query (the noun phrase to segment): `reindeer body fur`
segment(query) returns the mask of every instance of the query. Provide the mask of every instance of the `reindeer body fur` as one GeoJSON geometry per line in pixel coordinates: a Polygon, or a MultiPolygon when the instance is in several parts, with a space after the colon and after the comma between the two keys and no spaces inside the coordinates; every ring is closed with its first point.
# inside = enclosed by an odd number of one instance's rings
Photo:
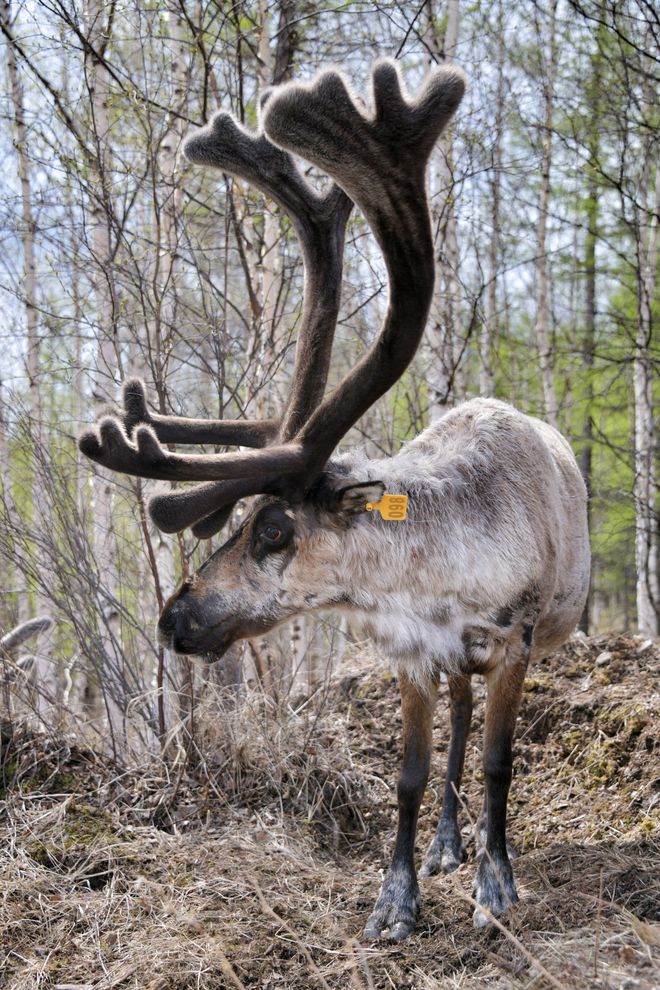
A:
{"type": "Polygon", "coordinates": [[[387,492],[408,494],[408,519],[404,522],[386,522],[376,513],[360,516],[350,529],[340,532],[341,556],[332,551],[328,578],[351,611],[351,621],[373,639],[397,667],[418,681],[436,672],[483,672],[499,661],[509,638],[521,626],[533,628],[532,660],[562,643],[574,628],[583,608],[589,580],[589,551],[586,521],[586,490],[570,447],[555,429],[494,399],[475,399],[451,410],[389,460],[369,460],[351,452],[335,463],[353,476],[383,481],[387,492]]]}
{"type": "MultiPolygon", "coordinates": [[[[323,484],[338,487],[353,479],[408,498],[408,518],[401,522],[384,521],[377,512],[358,512],[348,524],[324,508],[314,491],[300,507],[284,509],[295,524],[295,545],[255,560],[250,550],[249,527],[239,532],[201,568],[185,592],[199,602],[199,622],[192,613],[187,634],[217,628],[228,615],[244,635],[274,627],[298,614],[332,608],[349,611],[352,626],[372,638],[396,668],[421,685],[439,673],[486,673],[504,659],[508,642],[520,635],[528,637],[533,660],[561,644],[575,627],[584,605],[589,581],[589,549],[586,516],[586,490],[570,446],[555,429],[494,399],[473,399],[448,412],[392,458],[372,460],[358,450],[341,455],[328,464],[323,484]]],[[[280,503],[278,498],[257,498],[251,517],[264,505],[280,503]]]]}

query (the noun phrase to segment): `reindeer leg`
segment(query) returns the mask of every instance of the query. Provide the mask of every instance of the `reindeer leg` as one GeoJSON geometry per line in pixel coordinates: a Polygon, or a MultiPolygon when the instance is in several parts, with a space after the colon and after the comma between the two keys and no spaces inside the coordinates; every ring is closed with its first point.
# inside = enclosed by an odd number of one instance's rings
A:
{"type": "Polygon", "coordinates": [[[467,855],[462,842],[457,820],[458,806],[458,797],[463,771],[467,739],[470,730],[472,711],[472,691],[470,675],[455,675],[448,678],[451,715],[451,735],[448,755],[446,780],[443,801],[442,815],[435,834],[419,873],[420,877],[432,876],[440,872],[449,873],[456,869],[465,860],[467,855]]]}
{"type": "Polygon", "coordinates": [[[512,742],[525,674],[529,660],[529,645],[522,640],[510,645],[500,663],[486,675],[487,693],[483,762],[486,786],[486,844],[476,875],[473,894],[479,906],[474,910],[473,921],[475,927],[485,927],[489,922],[488,914],[481,908],[486,908],[494,915],[501,915],[517,902],[518,898],[506,842],[506,819],[508,795],[512,776],[512,742]]]}
{"type": "Polygon", "coordinates": [[[402,941],[414,931],[420,900],[414,862],[414,848],[418,814],[428,777],[432,742],[432,724],[437,692],[437,683],[432,681],[420,686],[412,682],[403,672],[400,676],[400,689],[402,705],[404,750],[402,764],[397,785],[399,812],[398,827],[393,857],[374,908],[365,928],[365,939],[376,939],[384,935],[393,941],[402,941]]]}
{"type": "Polygon", "coordinates": [[[487,788],[484,793],[484,798],[482,808],[474,828],[474,849],[475,857],[479,859],[483,856],[486,848],[487,840],[488,802],[487,788]]]}
{"type": "MultiPolygon", "coordinates": [[[[473,839],[474,845],[475,859],[480,860],[484,854],[486,848],[487,838],[487,809],[488,805],[487,800],[487,792],[485,792],[482,809],[475,825],[473,839]]],[[[518,854],[514,847],[507,840],[507,849],[510,860],[517,859],[518,854]]]]}

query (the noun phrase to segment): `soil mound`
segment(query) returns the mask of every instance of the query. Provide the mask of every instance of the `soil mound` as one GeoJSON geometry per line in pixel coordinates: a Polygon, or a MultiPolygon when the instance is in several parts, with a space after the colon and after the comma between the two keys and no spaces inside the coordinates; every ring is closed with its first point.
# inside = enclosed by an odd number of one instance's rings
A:
{"type": "MultiPolygon", "coordinates": [[[[402,945],[361,946],[358,937],[375,898],[394,837],[396,771],[401,747],[397,683],[366,650],[355,651],[343,674],[316,695],[275,710],[262,698],[252,698],[238,711],[202,713],[198,759],[184,763],[125,766],[75,741],[4,723],[0,759],[0,987],[16,989],[77,987],[182,990],[189,988],[396,988],[565,987],[651,990],[660,984],[660,714],[658,645],[635,638],[577,638],[529,672],[517,736],[515,774],[510,807],[510,839],[520,856],[514,865],[522,901],[500,930],[472,930],[470,898],[474,863],[469,861],[454,874],[422,881],[423,908],[418,932],[402,945]]],[[[419,851],[423,852],[437,822],[448,730],[446,703],[438,706],[434,767],[420,818],[419,851]]],[[[467,838],[481,803],[480,732],[483,706],[477,703],[466,765],[463,818],[467,838]]]]}

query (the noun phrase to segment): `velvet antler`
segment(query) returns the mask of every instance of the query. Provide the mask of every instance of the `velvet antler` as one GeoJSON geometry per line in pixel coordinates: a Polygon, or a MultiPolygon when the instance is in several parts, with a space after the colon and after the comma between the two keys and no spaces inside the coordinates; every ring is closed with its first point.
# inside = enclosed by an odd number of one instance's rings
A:
{"type": "MultiPolygon", "coordinates": [[[[318,476],[338,442],[363,413],[400,378],[419,345],[430,306],[434,277],[433,248],[425,186],[425,171],[430,151],[463,96],[464,80],[458,70],[442,68],[431,73],[416,98],[409,99],[394,61],[377,62],[372,72],[373,110],[370,114],[354,100],[344,78],[335,71],[322,72],[309,85],[288,84],[270,92],[261,121],[266,135],[251,136],[224,113],[186,144],[191,159],[236,172],[267,192],[290,213],[303,247],[306,276],[303,325],[299,339],[291,395],[273,443],[265,449],[228,454],[176,455],[160,447],[166,430],[177,428],[152,416],[149,424],[135,427],[131,439],[125,426],[113,418],[101,420],[96,431],[81,438],[81,448],[100,463],[126,473],[173,480],[222,479],[190,490],[155,497],[150,508],[157,525],[170,532],[192,525],[197,535],[206,535],[227,517],[227,506],[243,495],[268,492],[300,497],[318,476]],[[358,204],[375,235],[386,261],[390,290],[388,310],[378,339],[332,394],[323,399],[338,308],[344,231],[351,200],[358,204]],[[292,152],[326,171],[338,185],[319,197],[301,177],[288,153],[292,152]]],[[[249,423],[248,431],[264,438],[263,425],[249,423]]],[[[205,432],[196,420],[195,436],[205,432]]],[[[239,436],[239,423],[231,426],[239,436]]]]}
{"type": "MultiPolygon", "coordinates": [[[[353,204],[334,183],[319,195],[300,174],[291,155],[274,146],[263,134],[251,134],[226,113],[218,113],[209,125],[187,139],[183,151],[192,162],[216,167],[250,182],[279,204],[290,216],[302,248],[305,276],[301,328],[297,344],[292,387],[280,420],[201,420],[159,415],[148,409],[145,386],[139,379],[128,380],[123,389],[123,407],[99,418],[95,428],[84,432],[79,439],[80,450],[92,459],[115,471],[151,478],[175,480],[242,476],[243,482],[214,488],[212,498],[207,486],[190,501],[183,526],[169,510],[167,501],[157,497],[152,510],[157,524],[170,532],[212,515],[203,525],[204,535],[210,535],[225,522],[236,499],[259,491],[263,467],[251,468],[250,458],[239,455],[238,465],[212,468],[213,457],[173,454],[160,444],[233,444],[258,448],[293,436],[322,397],[326,384],[340,298],[345,226],[353,204]]],[[[181,493],[177,492],[172,507],[179,506],[181,493]]]]}

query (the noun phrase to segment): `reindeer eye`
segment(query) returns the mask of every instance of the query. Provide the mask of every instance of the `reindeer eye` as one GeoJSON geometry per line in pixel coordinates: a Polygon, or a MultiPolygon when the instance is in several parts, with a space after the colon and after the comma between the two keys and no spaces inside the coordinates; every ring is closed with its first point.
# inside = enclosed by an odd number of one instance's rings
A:
{"type": "Polygon", "coordinates": [[[284,550],[292,541],[294,534],[294,524],[285,511],[278,505],[267,506],[255,520],[251,541],[251,552],[257,561],[263,560],[267,555],[277,553],[284,550]]]}

